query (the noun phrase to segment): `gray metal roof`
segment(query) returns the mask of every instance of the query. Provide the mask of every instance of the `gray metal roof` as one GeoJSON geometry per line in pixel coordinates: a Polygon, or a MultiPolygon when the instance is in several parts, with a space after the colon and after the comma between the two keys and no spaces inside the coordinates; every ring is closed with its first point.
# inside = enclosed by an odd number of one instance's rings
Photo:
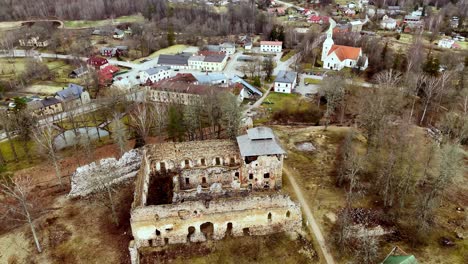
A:
{"type": "Polygon", "coordinates": [[[271,155],[284,154],[286,153],[280,145],[277,140],[273,132],[270,128],[264,127],[258,127],[247,130],[247,135],[238,136],[237,141],[242,157],[250,156],[271,155]]]}
{"type": "Polygon", "coordinates": [[[157,63],[160,65],[188,65],[188,62],[189,56],[185,55],[171,55],[163,54],[159,56],[158,61],[157,63]]]}
{"type": "Polygon", "coordinates": [[[225,58],[227,56],[223,55],[207,55],[204,60],[206,62],[222,62],[225,58]]]}
{"type": "Polygon", "coordinates": [[[227,80],[227,78],[225,74],[223,73],[208,73],[206,74],[193,74],[193,75],[197,80],[199,84],[210,84],[214,82],[222,81],[223,80],[227,80]]]}
{"type": "Polygon", "coordinates": [[[150,68],[144,71],[149,75],[153,75],[159,73],[159,72],[164,71],[170,70],[170,67],[168,66],[160,66],[156,67],[150,68]]]}
{"type": "Polygon", "coordinates": [[[57,92],[56,95],[62,99],[62,100],[67,101],[76,99],[80,98],[81,94],[83,93],[84,89],[82,86],[76,84],[70,83],[67,88],[57,92]]]}
{"type": "Polygon", "coordinates": [[[249,130],[248,128],[247,133],[250,139],[254,140],[259,139],[270,139],[274,138],[274,134],[271,128],[265,127],[258,127],[250,129],[249,130]]]}
{"type": "Polygon", "coordinates": [[[241,78],[236,75],[230,80],[235,83],[240,83],[252,93],[258,94],[258,95],[262,96],[263,94],[262,92],[255,87],[250,84],[241,78]]]}
{"type": "Polygon", "coordinates": [[[292,71],[288,71],[280,70],[278,74],[275,79],[275,82],[288,83],[293,83],[297,76],[297,73],[292,71]]]}
{"type": "Polygon", "coordinates": [[[50,98],[46,98],[40,101],[44,107],[45,107],[58,104],[62,102],[58,99],[54,97],[48,97],[50,98]]]}

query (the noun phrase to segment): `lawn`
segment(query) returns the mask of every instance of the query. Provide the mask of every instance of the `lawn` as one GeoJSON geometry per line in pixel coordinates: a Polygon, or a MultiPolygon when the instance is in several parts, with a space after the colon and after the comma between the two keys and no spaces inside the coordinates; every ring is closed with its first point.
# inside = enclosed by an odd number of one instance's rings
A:
{"type": "Polygon", "coordinates": [[[285,61],[286,61],[296,54],[297,53],[296,50],[290,50],[289,52],[282,57],[281,58],[280,60],[284,62],[285,61]]]}
{"type": "Polygon", "coordinates": [[[283,233],[266,236],[247,236],[235,238],[228,238],[214,242],[210,241],[203,243],[193,243],[189,245],[172,245],[166,248],[161,252],[156,253],[146,252],[144,248],[141,264],[152,263],[192,263],[196,264],[209,263],[266,263],[271,264],[320,263],[314,256],[315,254],[312,244],[303,238],[293,238],[283,233]]]}
{"type": "Polygon", "coordinates": [[[304,78],[304,83],[307,84],[318,84],[322,83],[322,80],[311,78],[304,78]]]}
{"type": "Polygon", "coordinates": [[[166,48],[162,49],[159,50],[155,52],[144,58],[140,58],[134,61],[135,62],[139,62],[144,59],[151,59],[156,57],[162,54],[175,54],[183,52],[188,46],[187,45],[179,44],[175,44],[177,45],[170,46],[166,48]]]}
{"type": "Polygon", "coordinates": [[[301,96],[297,94],[286,94],[280,93],[270,92],[261,105],[267,108],[271,111],[274,112],[283,109],[287,106],[288,106],[295,100],[299,100],[301,96]]]}
{"type": "Polygon", "coordinates": [[[15,71],[18,74],[23,72],[26,66],[26,61],[25,59],[13,58],[6,59],[1,57],[0,62],[0,78],[9,78],[9,77],[14,75],[15,71]]]}
{"type": "Polygon", "coordinates": [[[24,150],[23,143],[16,138],[12,139],[12,143],[16,152],[18,158],[18,162],[14,162],[15,158],[11,147],[9,141],[5,140],[5,141],[0,142],[0,150],[6,161],[8,161],[6,168],[7,171],[15,171],[34,166],[38,164],[43,161],[37,154],[36,148],[36,144],[32,141],[28,141],[27,145],[29,149],[30,156],[32,157],[32,160],[28,163],[26,154],[24,150]]]}
{"type": "Polygon", "coordinates": [[[123,23],[133,23],[144,22],[144,17],[141,15],[132,15],[130,16],[124,16],[113,19],[99,20],[94,21],[90,20],[80,20],[64,21],[64,26],[67,28],[83,28],[100,27],[108,25],[113,25],[123,23]]]}

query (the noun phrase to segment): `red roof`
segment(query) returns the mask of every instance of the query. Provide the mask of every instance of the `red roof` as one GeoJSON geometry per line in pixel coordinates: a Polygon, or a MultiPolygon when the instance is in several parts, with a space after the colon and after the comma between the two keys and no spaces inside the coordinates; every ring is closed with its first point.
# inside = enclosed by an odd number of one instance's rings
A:
{"type": "Polygon", "coordinates": [[[348,46],[337,45],[333,45],[328,53],[328,55],[335,53],[340,61],[342,61],[346,59],[356,60],[358,59],[361,52],[361,48],[352,47],[348,46]]]}
{"type": "Polygon", "coordinates": [[[324,23],[328,23],[329,21],[329,17],[325,16],[321,16],[313,15],[309,17],[309,21],[315,23],[320,23],[318,22],[323,21],[324,23]]]}
{"type": "Polygon", "coordinates": [[[260,45],[269,45],[282,46],[282,42],[280,41],[262,41],[261,40],[260,45]]]}
{"type": "Polygon", "coordinates": [[[88,64],[95,66],[101,66],[107,64],[108,62],[106,58],[94,56],[95,57],[90,57],[87,61],[88,64]]]}
{"type": "Polygon", "coordinates": [[[112,81],[113,75],[115,73],[119,71],[120,69],[117,67],[113,65],[109,65],[99,71],[98,75],[99,79],[99,83],[102,85],[106,85],[108,81],[109,82],[112,81]]]}

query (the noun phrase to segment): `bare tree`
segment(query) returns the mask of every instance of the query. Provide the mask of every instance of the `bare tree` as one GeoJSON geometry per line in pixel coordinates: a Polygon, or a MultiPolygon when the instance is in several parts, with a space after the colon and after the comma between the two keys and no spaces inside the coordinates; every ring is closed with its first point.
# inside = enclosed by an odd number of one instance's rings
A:
{"type": "Polygon", "coordinates": [[[326,110],[324,116],[326,120],[324,129],[326,130],[330,122],[331,116],[334,112],[336,107],[338,106],[345,95],[345,83],[344,79],[339,76],[329,77],[325,78],[319,88],[319,93],[326,98],[327,102],[326,106],[326,110]]]}
{"type": "Polygon", "coordinates": [[[18,156],[16,150],[16,149],[12,140],[11,134],[10,127],[12,127],[11,122],[11,120],[7,112],[5,111],[0,111],[0,119],[3,128],[7,137],[11,151],[16,162],[18,161],[18,156]]]}
{"type": "Polygon", "coordinates": [[[423,231],[427,230],[433,215],[434,208],[438,205],[438,199],[446,192],[447,188],[463,170],[463,157],[458,144],[447,143],[441,147],[438,153],[438,159],[437,166],[434,172],[426,174],[426,178],[424,180],[427,184],[424,192],[421,193],[421,197],[417,201],[416,214],[418,230],[423,231]]]}
{"type": "Polygon", "coordinates": [[[113,118],[112,120],[111,127],[112,133],[113,131],[112,137],[114,141],[119,147],[120,152],[120,156],[121,156],[126,152],[127,144],[127,130],[124,123],[122,122],[121,117],[118,113],[115,113],[113,118]]]}
{"type": "Polygon", "coordinates": [[[237,101],[237,97],[230,93],[223,93],[219,96],[221,96],[221,104],[223,125],[229,138],[235,139],[238,134],[240,127],[241,113],[241,109],[237,101]]]}
{"type": "Polygon", "coordinates": [[[33,188],[33,185],[30,177],[17,176],[9,181],[5,179],[0,183],[0,191],[5,197],[3,201],[0,206],[6,207],[6,216],[15,219],[15,220],[26,221],[28,224],[32,233],[35,245],[38,252],[41,253],[42,249],[37,235],[35,226],[33,222],[34,220],[33,210],[38,210],[37,206],[33,206],[30,195],[33,188]],[[6,199],[11,199],[13,200],[12,204],[4,200],[6,199]]]}
{"type": "Polygon", "coordinates": [[[131,125],[136,133],[137,135],[137,141],[135,147],[140,147],[146,145],[146,140],[149,134],[153,119],[149,117],[151,112],[148,108],[148,103],[144,102],[136,105],[130,114],[131,125]]]}
{"type": "Polygon", "coordinates": [[[42,126],[36,126],[33,130],[33,137],[35,141],[41,149],[41,153],[43,151],[46,153],[47,157],[54,167],[55,173],[59,183],[62,188],[63,184],[61,178],[61,171],[59,161],[58,153],[57,153],[54,141],[54,129],[52,124],[46,121],[42,126]]]}
{"type": "Polygon", "coordinates": [[[100,191],[97,192],[96,195],[98,201],[111,210],[111,219],[117,227],[119,224],[119,220],[116,209],[116,204],[114,199],[114,195],[115,191],[111,183],[110,179],[113,179],[113,173],[119,169],[113,164],[109,164],[109,166],[98,166],[99,170],[95,174],[94,178],[92,179],[95,184],[99,187],[100,191]]]}
{"type": "Polygon", "coordinates": [[[423,85],[424,99],[424,104],[423,113],[422,115],[419,123],[421,124],[423,123],[427,113],[429,107],[434,99],[440,91],[441,85],[440,87],[440,83],[441,79],[434,77],[428,77],[426,80],[425,85],[423,85]]]}

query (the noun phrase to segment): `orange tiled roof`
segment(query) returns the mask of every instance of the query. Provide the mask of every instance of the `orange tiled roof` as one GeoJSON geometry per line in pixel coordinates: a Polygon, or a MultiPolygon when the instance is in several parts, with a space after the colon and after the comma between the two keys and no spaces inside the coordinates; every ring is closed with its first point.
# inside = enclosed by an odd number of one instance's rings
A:
{"type": "Polygon", "coordinates": [[[261,41],[260,44],[263,45],[273,45],[278,46],[282,45],[282,42],[280,41],[261,41]]]}
{"type": "Polygon", "coordinates": [[[361,48],[352,47],[348,46],[337,45],[333,45],[328,53],[328,55],[335,53],[340,61],[342,61],[346,59],[357,60],[359,57],[361,50],[361,48]]]}

